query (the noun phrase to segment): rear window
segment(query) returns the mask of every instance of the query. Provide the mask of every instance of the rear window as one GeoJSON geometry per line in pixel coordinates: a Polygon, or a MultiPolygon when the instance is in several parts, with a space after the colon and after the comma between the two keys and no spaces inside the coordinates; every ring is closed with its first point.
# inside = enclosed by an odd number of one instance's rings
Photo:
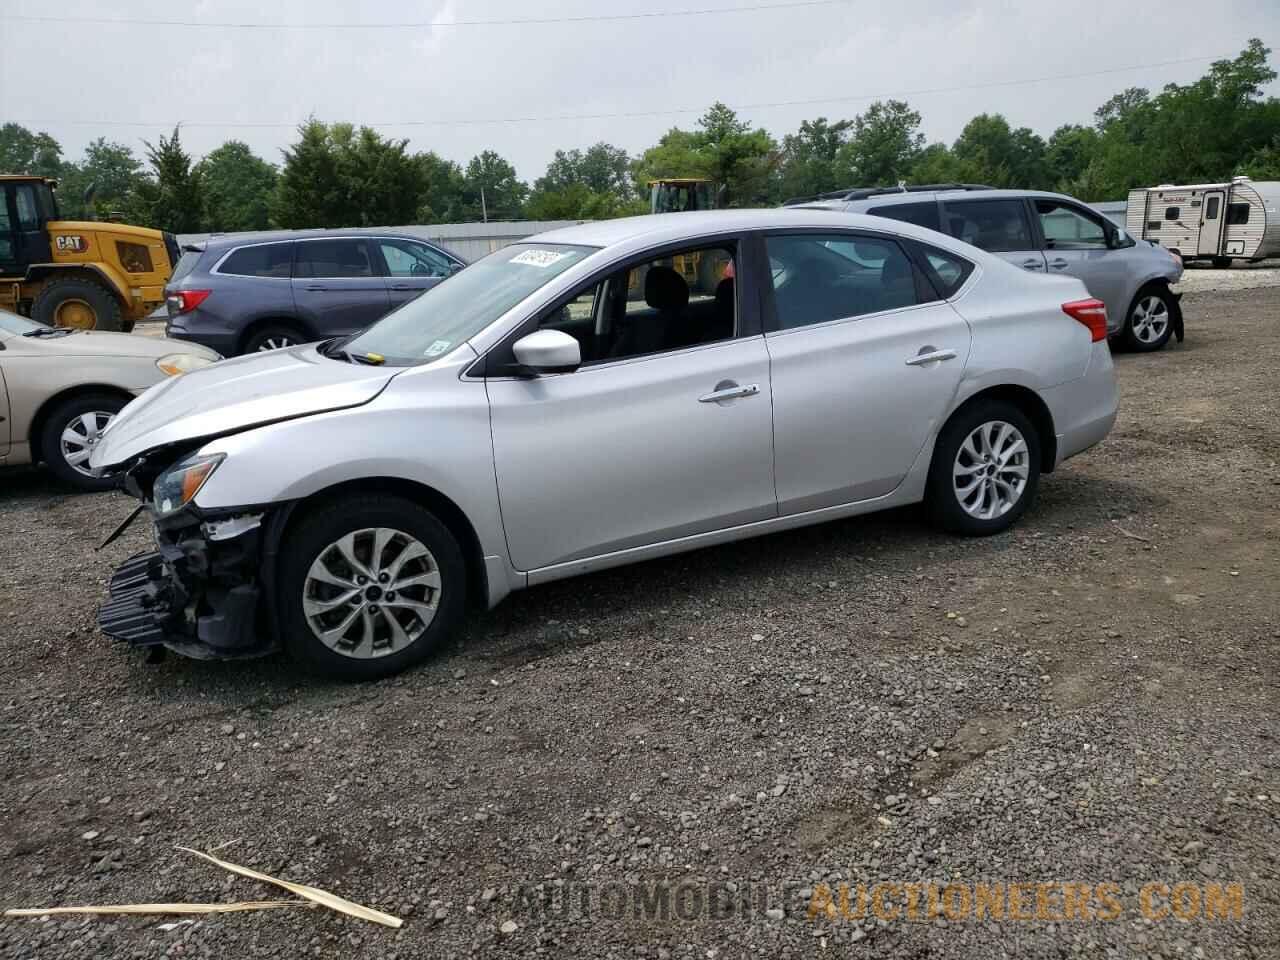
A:
{"type": "Polygon", "coordinates": [[[928,202],[890,205],[874,207],[868,210],[868,214],[913,224],[937,231],[940,227],[937,202],[928,202]]]}
{"type": "Polygon", "coordinates": [[[241,248],[233,252],[218,268],[217,273],[242,276],[259,277],[290,278],[291,267],[292,243],[258,245],[241,248]]]}
{"type": "Polygon", "coordinates": [[[204,251],[200,249],[184,248],[182,253],[172,273],[171,283],[179,281],[192,271],[201,257],[204,251]]]}

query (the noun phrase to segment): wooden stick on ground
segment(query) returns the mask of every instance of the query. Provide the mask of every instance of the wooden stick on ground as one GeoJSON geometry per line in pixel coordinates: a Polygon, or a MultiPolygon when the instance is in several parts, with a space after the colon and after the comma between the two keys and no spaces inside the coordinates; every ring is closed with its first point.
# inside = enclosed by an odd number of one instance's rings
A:
{"type": "Polygon", "coordinates": [[[220,913],[298,907],[312,909],[314,904],[305,900],[290,900],[286,901],[262,901],[219,903],[156,903],[92,906],[73,906],[38,908],[21,908],[7,909],[2,913],[6,917],[31,917],[66,914],[94,914],[103,915],[126,914],[189,914],[220,913]]]}

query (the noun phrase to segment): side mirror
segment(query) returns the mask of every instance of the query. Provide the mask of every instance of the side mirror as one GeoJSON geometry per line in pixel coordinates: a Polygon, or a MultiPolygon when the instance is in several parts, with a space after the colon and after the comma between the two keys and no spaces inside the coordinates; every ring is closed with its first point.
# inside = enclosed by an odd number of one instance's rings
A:
{"type": "Polygon", "coordinates": [[[518,364],[534,375],[572,372],[581,365],[581,355],[579,343],[575,338],[561,331],[552,329],[543,329],[524,336],[513,344],[513,353],[518,364]]]}

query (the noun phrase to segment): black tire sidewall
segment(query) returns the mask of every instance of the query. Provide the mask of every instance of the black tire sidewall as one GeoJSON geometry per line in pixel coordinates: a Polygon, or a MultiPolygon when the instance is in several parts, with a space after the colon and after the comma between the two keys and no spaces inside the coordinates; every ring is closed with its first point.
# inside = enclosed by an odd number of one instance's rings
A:
{"type": "Polygon", "coordinates": [[[110,490],[116,486],[116,480],[108,478],[90,478],[79,473],[62,457],[61,444],[61,434],[71,420],[85,412],[102,411],[116,415],[128,402],[122,397],[106,393],[80,394],[59,403],[44,418],[39,440],[41,457],[47,466],[61,481],[82,491],[90,492],[110,490]]]}
{"type": "Polygon", "coordinates": [[[1029,418],[1015,405],[999,400],[986,400],[976,402],[956,412],[943,428],[936,443],[930,469],[927,500],[930,513],[935,523],[950,532],[966,536],[988,536],[1002,532],[1016,523],[1029,507],[1037,494],[1041,467],[1041,447],[1039,435],[1029,418]],[[955,494],[952,472],[953,464],[966,437],[982,424],[990,421],[1003,421],[1011,424],[1021,432],[1028,447],[1029,470],[1025,488],[1019,500],[1010,511],[1002,516],[990,519],[975,518],[964,511],[955,494]]]}
{"type": "Polygon", "coordinates": [[[32,319],[51,326],[55,325],[57,308],[67,299],[82,299],[93,308],[96,320],[94,330],[109,332],[125,332],[123,313],[117,299],[102,284],[87,279],[68,277],[51,281],[41,292],[32,307],[32,319]]]}
{"type": "Polygon", "coordinates": [[[253,331],[245,340],[241,353],[246,354],[258,352],[261,343],[274,337],[288,337],[291,341],[293,347],[305,343],[306,339],[297,328],[281,324],[273,324],[253,331]]]}
{"type": "Polygon", "coordinates": [[[1123,343],[1126,348],[1135,352],[1153,352],[1161,349],[1166,345],[1173,334],[1173,321],[1175,304],[1169,291],[1160,287],[1148,286],[1138,292],[1130,305],[1126,316],[1123,333],[1123,343]],[[1140,301],[1151,296],[1159,297],[1163,302],[1169,317],[1169,321],[1163,334],[1158,340],[1148,343],[1138,340],[1133,331],[1134,311],[1140,301]]]}
{"type": "Polygon", "coordinates": [[[408,499],[390,495],[356,495],[327,502],[291,519],[279,551],[276,604],[284,647],[293,658],[313,672],[332,679],[351,681],[371,680],[395,674],[420,661],[452,640],[465,612],[467,591],[465,562],[454,536],[432,513],[408,499]],[[308,570],[318,554],[347,533],[371,527],[391,527],[415,537],[432,552],[441,574],[441,599],[434,618],[422,636],[406,648],[388,656],[364,660],[343,656],[326,647],[313,633],[302,610],[301,598],[308,570]]]}

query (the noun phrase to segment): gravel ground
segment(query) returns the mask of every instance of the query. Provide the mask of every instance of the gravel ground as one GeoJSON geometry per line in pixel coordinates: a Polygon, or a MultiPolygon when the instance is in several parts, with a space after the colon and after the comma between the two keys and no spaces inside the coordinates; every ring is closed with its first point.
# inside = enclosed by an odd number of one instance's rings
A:
{"type": "Polygon", "coordinates": [[[1038,504],[1010,534],[975,542],[932,533],[913,509],[857,519],[567,581],[519,594],[472,623],[459,647],[401,678],[359,687],[303,681],[283,658],[247,663],[145,662],[97,634],[93,619],[109,570],[148,541],[141,526],[99,554],[92,549],[130,508],[123,496],[65,497],[36,470],[0,476],[0,906],[257,899],[276,893],[173,850],[239,841],[222,855],[404,916],[398,932],[311,910],[221,915],[163,931],[157,918],[0,920],[0,957],[801,957],[1275,957],[1280,939],[1280,689],[1275,652],[1280,644],[1280,474],[1278,290],[1187,295],[1188,341],[1153,356],[1118,355],[1123,415],[1111,439],[1045,480],[1038,504]],[[808,920],[806,895],[819,884],[953,881],[1114,883],[1122,914],[1114,920],[808,920]],[[1138,895],[1144,883],[1242,883],[1241,920],[1143,919],[1138,895]],[[750,902],[718,916],[661,920],[617,905],[636,885],[662,883],[735,893],[750,902]]]}

